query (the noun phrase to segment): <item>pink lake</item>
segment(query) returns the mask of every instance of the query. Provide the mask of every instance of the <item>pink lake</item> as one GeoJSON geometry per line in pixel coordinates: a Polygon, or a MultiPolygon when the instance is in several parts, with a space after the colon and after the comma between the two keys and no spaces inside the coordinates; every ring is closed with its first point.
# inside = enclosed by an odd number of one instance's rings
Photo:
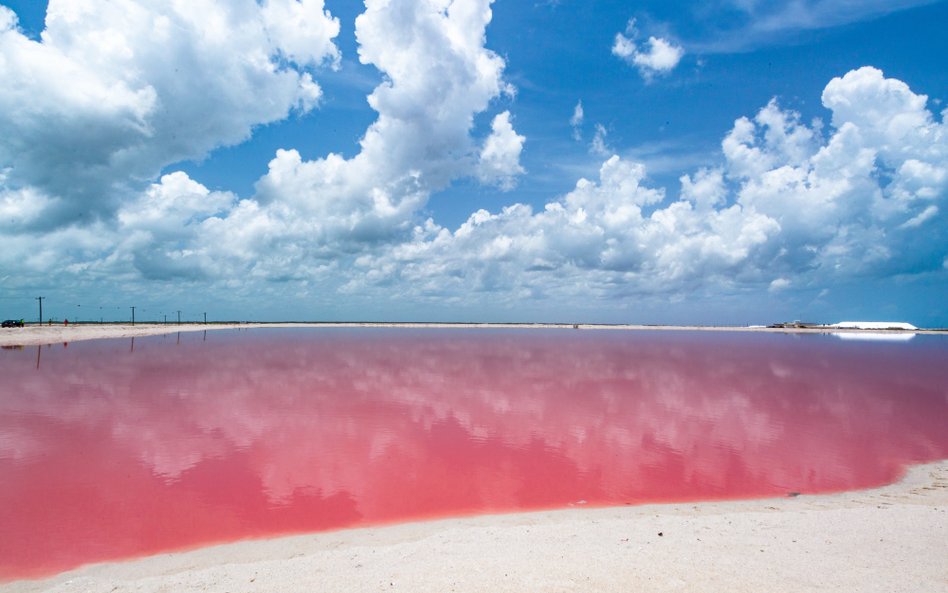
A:
{"type": "Polygon", "coordinates": [[[764,497],[868,488],[897,480],[909,464],[948,458],[948,337],[918,336],[904,342],[845,341],[833,336],[738,333],[543,330],[275,329],[233,330],[2,349],[0,362],[0,580],[51,575],[79,565],[243,539],[452,516],[575,507],[764,497]]]}

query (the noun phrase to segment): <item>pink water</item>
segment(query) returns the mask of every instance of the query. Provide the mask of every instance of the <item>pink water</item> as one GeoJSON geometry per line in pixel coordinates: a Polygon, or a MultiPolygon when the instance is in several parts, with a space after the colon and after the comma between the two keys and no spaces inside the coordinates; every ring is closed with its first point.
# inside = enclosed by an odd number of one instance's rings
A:
{"type": "Polygon", "coordinates": [[[906,343],[845,342],[834,337],[674,332],[296,329],[211,332],[0,350],[0,579],[42,576],[84,564],[241,539],[439,517],[539,509],[774,496],[865,488],[895,481],[909,464],[948,458],[948,338],[919,336],[906,343]]]}

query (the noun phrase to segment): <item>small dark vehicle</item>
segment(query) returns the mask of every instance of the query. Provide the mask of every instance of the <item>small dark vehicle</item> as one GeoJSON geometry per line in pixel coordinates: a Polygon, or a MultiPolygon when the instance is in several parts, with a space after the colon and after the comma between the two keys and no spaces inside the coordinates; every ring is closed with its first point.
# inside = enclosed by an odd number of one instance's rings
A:
{"type": "Polygon", "coordinates": [[[14,327],[24,327],[24,322],[21,318],[21,320],[5,320],[1,323],[3,328],[14,327]]]}

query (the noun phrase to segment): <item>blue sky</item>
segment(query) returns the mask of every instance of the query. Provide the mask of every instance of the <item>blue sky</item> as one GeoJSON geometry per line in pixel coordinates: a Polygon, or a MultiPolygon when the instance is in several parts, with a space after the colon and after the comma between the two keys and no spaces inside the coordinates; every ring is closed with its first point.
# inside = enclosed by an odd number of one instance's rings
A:
{"type": "Polygon", "coordinates": [[[134,304],[141,320],[180,310],[184,319],[341,319],[749,324],[796,319],[831,322],[849,318],[904,320],[924,326],[948,326],[948,133],[945,128],[948,2],[817,1],[609,2],[474,0],[369,0],[364,3],[324,0],[201,1],[183,8],[165,0],[0,2],[0,317],[35,317],[36,296],[46,296],[45,313],[56,317],[123,319],[134,304]]]}

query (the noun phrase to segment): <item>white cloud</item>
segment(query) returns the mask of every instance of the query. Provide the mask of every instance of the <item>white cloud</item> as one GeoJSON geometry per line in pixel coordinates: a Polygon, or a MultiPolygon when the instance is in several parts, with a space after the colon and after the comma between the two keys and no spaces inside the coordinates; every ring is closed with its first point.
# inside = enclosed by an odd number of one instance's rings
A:
{"type": "Polygon", "coordinates": [[[18,21],[16,14],[7,7],[0,5],[0,32],[3,32],[15,29],[17,25],[18,21]]]}
{"type": "Polygon", "coordinates": [[[203,252],[195,247],[203,238],[206,220],[229,210],[237,203],[237,197],[227,192],[212,192],[183,173],[177,172],[162,177],[159,183],[153,184],[134,201],[119,211],[118,217],[121,242],[115,254],[115,258],[125,258],[147,279],[159,279],[181,277],[208,277],[214,274],[214,262],[203,252]]]}
{"type": "Polygon", "coordinates": [[[613,156],[602,165],[598,181],[580,180],[573,191],[535,214],[530,207],[517,204],[495,214],[479,211],[453,233],[429,223],[417,229],[414,243],[393,247],[392,252],[360,262],[366,270],[390,272],[399,287],[417,296],[441,297],[470,286],[483,291],[500,291],[510,299],[550,294],[600,296],[631,287],[640,292],[662,292],[696,280],[728,274],[749,257],[751,249],[779,230],[777,223],[765,217],[743,212],[738,205],[710,214],[697,212],[684,200],[646,212],[664,201],[664,192],[644,185],[645,167],[613,156]]]}
{"type": "Polygon", "coordinates": [[[490,100],[514,90],[501,79],[505,61],[485,47],[485,28],[491,17],[490,0],[474,0],[467,2],[386,2],[371,0],[366,4],[366,11],[356,19],[356,35],[360,43],[359,54],[361,62],[377,66],[387,79],[369,95],[369,103],[380,115],[362,141],[362,159],[383,170],[379,176],[384,180],[401,174],[407,169],[417,169],[429,189],[439,189],[451,180],[471,173],[473,146],[470,135],[474,115],[485,110],[490,100]]]}
{"type": "Polygon", "coordinates": [[[784,30],[811,29],[821,29],[878,17],[885,14],[931,3],[936,0],[862,0],[857,3],[843,3],[832,0],[785,0],[777,2],[747,2],[743,0],[736,0],[735,4],[750,14],[754,20],[754,31],[760,33],[773,33],[784,30]]]}
{"type": "MultiPolygon", "coordinates": [[[[42,42],[31,41],[12,28],[10,11],[0,11],[0,74],[18,83],[0,87],[0,180],[0,266],[22,270],[16,282],[43,277],[90,283],[199,278],[213,287],[256,294],[292,280],[305,295],[318,285],[320,294],[469,302],[480,294],[492,302],[524,302],[546,296],[587,301],[645,295],[677,296],[703,290],[759,291],[831,286],[840,280],[942,271],[948,254],[948,224],[944,215],[948,180],[948,139],[943,118],[928,112],[926,97],[868,67],[829,81],[821,99],[832,115],[825,129],[772,101],[751,117],[739,118],[723,138],[720,164],[682,176],[678,197],[650,184],[644,165],[611,155],[604,126],[597,125],[593,144],[604,159],[598,174],[539,208],[515,203],[494,213],[479,209],[455,230],[419,218],[430,196],[464,177],[510,190],[520,174],[524,137],[514,130],[510,111],[495,112],[488,136],[476,138],[475,117],[514,92],[503,80],[504,60],[484,46],[491,1],[369,0],[356,25],[360,61],[377,68],[385,79],[367,98],[379,115],[361,139],[359,154],[348,159],[336,154],[306,161],[297,150],[278,150],[250,198],[211,190],[178,171],[155,180],[162,165],[244,139],[255,125],[284,117],[293,109],[311,109],[321,92],[303,63],[334,63],[339,53],[330,42],[339,26],[317,3],[202,3],[201,19],[177,12],[175,3],[53,2],[42,42]],[[69,211],[71,224],[40,234],[43,225],[69,211]],[[298,19],[316,19],[310,30],[298,19]]],[[[570,125],[582,125],[582,103],[577,103],[570,125]]]]}
{"type": "Polygon", "coordinates": [[[683,49],[679,46],[673,44],[661,38],[657,38],[653,36],[648,39],[648,51],[638,52],[633,56],[633,63],[646,71],[665,72],[672,70],[679,62],[684,53],[683,49]]]}
{"type": "Polygon", "coordinates": [[[639,46],[636,40],[638,32],[635,26],[635,20],[631,19],[626,28],[626,33],[629,37],[622,33],[616,34],[611,53],[638,68],[641,74],[647,81],[652,79],[655,75],[668,73],[676,67],[685,53],[682,47],[663,38],[651,36],[646,43],[639,46]]]}
{"type": "Polygon", "coordinates": [[[646,186],[644,166],[613,157],[604,162],[598,181],[581,179],[573,191],[538,211],[518,203],[495,214],[480,210],[453,233],[431,222],[416,228],[414,240],[358,262],[360,267],[375,274],[355,282],[351,289],[367,290],[373,282],[399,287],[406,296],[443,299],[470,286],[515,300],[554,294],[565,298],[646,294],[684,294],[710,285],[727,291],[743,286],[777,291],[831,284],[850,277],[883,277],[937,270],[946,257],[948,226],[939,206],[946,198],[945,177],[939,172],[948,162],[944,122],[936,123],[918,96],[873,68],[862,68],[830,82],[823,100],[833,112],[833,130],[824,141],[819,122],[810,127],[772,101],[753,118],[739,118],[722,143],[725,166],[683,176],[681,198],[668,202],[663,191],[646,186]],[[877,110],[865,119],[860,103],[877,110]]]}
{"type": "Polygon", "coordinates": [[[332,17],[328,10],[324,10],[324,0],[265,0],[262,9],[262,16],[273,48],[286,58],[300,65],[317,65],[329,59],[337,68],[340,57],[340,53],[332,41],[339,33],[340,28],[338,19],[332,17]]]}
{"type": "Polygon", "coordinates": [[[945,163],[947,139],[941,126],[934,126],[932,115],[926,108],[927,96],[914,94],[903,81],[884,78],[882,72],[873,68],[861,68],[831,80],[822,94],[823,104],[833,112],[832,124],[840,130],[848,124],[855,127],[862,142],[869,144],[875,149],[884,164],[901,163],[913,155],[920,154],[919,164],[927,162],[926,156],[940,159],[939,165],[945,163]]]}
{"type": "Polygon", "coordinates": [[[517,134],[511,124],[509,111],[496,115],[492,123],[492,133],[486,140],[480,154],[478,176],[482,183],[496,185],[504,191],[510,191],[515,185],[517,176],[525,172],[519,161],[525,137],[517,134]]]}
{"type": "Polygon", "coordinates": [[[774,99],[751,120],[745,117],[739,118],[722,143],[722,148],[728,163],[730,176],[738,178],[747,178],[759,176],[779,164],[798,165],[808,160],[817,150],[815,131],[801,123],[797,114],[783,111],[774,99]]]}
{"type": "Polygon", "coordinates": [[[581,99],[574,108],[573,114],[570,119],[570,125],[573,129],[572,136],[574,140],[579,141],[582,139],[582,132],[581,128],[584,121],[584,111],[581,99]]]}
{"type": "Polygon", "coordinates": [[[752,48],[784,43],[793,39],[793,34],[801,31],[825,29],[879,18],[888,14],[937,2],[939,0],[861,0],[857,2],[841,2],[837,0],[782,0],[763,2],[752,0],[722,0],[724,6],[706,9],[710,11],[719,10],[730,12],[737,8],[742,15],[731,19],[728,27],[708,41],[693,40],[688,46],[694,51],[705,53],[725,53],[745,51],[752,48]]]}
{"type": "MultiPolygon", "coordinates": [[[[410,231],[416,213],[431,195],[455,179],[472,176],[509,190],[522,170],[518,161],[524,139],[514,131],[508,111],[494,117],[491,134],[479,150],[471,137],[474,115],[485,110],[491,100],[514,90],[502,80],[504,60],[484,47],[486,26],[491,17],[490,0],[444,3],[368,0],[365,12],[355,20],[360,60],[379,68],[386,80],[369,95],[369,103],[379,114],[361,141],[361,153],[348,160],[334,154],[312,161],[303,161],[297,151],[279,151],[268,172],[257,184],[257,196],[232,215],[214,222],[214,235],[226,244],[231,226],[253,229],[269,238],[252,238],[242,229],[242,240],[269,245],[268,249],[280,251],[291,245],[287,261],[299,262],[353,253],[375,243],[393,241],[410,231]]],[[[255,262],[249,255],[242,262],[264,275],[281,273],[286,263],[255,262]]]]}
{"type": "Polygon", "coordinates": [[[502,81],[503,60],[484,46],[484,30],[491,17],[488,0],[453,3],[443,11],[438,3],[370,1],[356,23],[360,60],[381,70],[386,79],[368,98],[379,114],[362,139],[360,153],[349,160],[335,154],[307,162],[296,150],[279,150],[256,185],[256,196],[239,201],[229,193],[211,192],[182,173],[170,174],[120,210],[118,235],[127,236],[112,259],[115,264],[131,265],[147,277],[212,277],[224,282],[237,277],[259,280],[322,279],[351,256],[406,237],[429,196],[453,180],[470,176],[503,189],[511,189],[522,170],[519,160],[525,138],[514,131],[509,111],[494,116],[491,134],[479,144],[471,137],[474,115],[486,109],[491,100],[514,91],[502,81]]]}
{"type": "Polygon", "coordinates": [[[912,218],[901,224],[898,228],[901,229],[911,229],[920,227],[929,221],[935,218],[939,213],[939,207],[932,205],[926,208],[921,212],[912,218]]]}
{"type": "Polygon", "coordinates": [[[754,120],[740,119],[722,145],[728,161],[728,174],[742,180],[735,199],[780,222],[782,230],[774,265],[813,275],[858,274],[879,275],[926,268],[941,248],[936,240],[927,246],[914,229],[926,224],[933,237],[945,233],[945,221],[925,212],[934,201],[945,200],[946,180],[936,172],[948,164],[948,143],[944,122],[936,123],[925,107],[925,97],[913,94],[903,82],[885,78],[877,68],[862,68],[830,81],[823,94],[824,105],[832,111],[833,132],[823,144],[818,130],[804,126],[795,114],[782,111],[772,101],[754,120]]]}
{"type": "MultiPolygon", "coordinates": [[[[250,136],[253,126],[283,119],[293,110],[304,112],[313,108],[322,93],[310,73],[282,61],[280,57],[310,66],[339,57],[331,39],[338,33],[339,23],[322,10],[322,0],[271,0],[261,7],[254,1],[183,3],[168,0],[97,2],[86,0],[51,0],[41,41],[33,41],[8,26],[0,30],[0,78],[6,82],[0,89],[0,166],[7,168],[6,190],[32,190],[51,197],[45,212],[35,223],[49,226],[111,216],[123,200],[154,178],[162,167],[180,160],[200,158],[216,147],[242,142],[250,136]]],[[[10,21],[10,10],[3,9],[5,23],[10,21]]]]}
{"type": "MultiPolygon", "coordinates": [[[[356,22],[360,61],[376,66],[386,78],[367,99],[380,115],[361,139],[361,153],[349,160],[335,154],[305,162],[295,150],[278,150],[253,198],[240,201],[228,193],[211,192],[182,173],[168,175],[136,197],[133,191],[109,191],[117,216],[111,238],[119,247],[101,265],[131,267],[147,277],[281,278],[305,276],[378,241],[392,241],[410,230],[415,215],[431,194],[457,178],[471,176],[504,189],[511,189],[522,170],[519,158],[525,138],[514,131],[508,111],[494,117],[491,134],[481,144],[471,137],[474,115],[485,110],[491,100],[515,91],[502,80],[503,59],[484,47],[486,26],[491,17],[490,0],[450,3],[370,0],[356,22]]],[[[66,55],[52,40],[56,37],[106,40],[97,77],[85,70],[76,80],[92,80],[94,95],[86,100],[90,110],[102,109],[100,129],[118,128],[103,155],[170,148],[156,136],[172,136],[192,158],[218,144],[242,140],[254,124],[285,116],[293,105],[308,110],[321,93],[309,73],[281,64],[277,58],[303,64],[338,60],[338,51],[330,41],[340,27],[319,1],[271,0],[262,5],[207,2],[203,11],[180,12],[168,3],[129,2],[102,8],[92,3],[54,3],[43,43],[33,43],[16,33],[3,39],[17,45],[13,55],[32,59],[49,52],[66,68],[90,57],[66,55]],[[94,86],[101,80],[130,78],[134,68],[149,76],[123,96],[117,89],[94,86]],[[173,25],[195,35],[172,39],[161,33],[173,25]],[[137,30],[153,24],[164,47],[137,30]],[[170,72],[191,60],[199,62],[186,73],[170,72]],[[125,55],[126,63],[113,63],[115,53],[125,55]]],[[[39,189],[12,189],[25,166],[16,160],[2,178],[8,187],[0,196],[4,208],[17,214],[17,229],[40,217],[24,206],[23,191],[42,196],[39,189]]],[[[145,178],[170,157],[161,155],[137,156],[129,175],[145,178]]],[[[19,109],[29,109],[29,95],[11,96],[16,86],[4,98],[19,109]]],[[[67,161],[63,179],[75,181],[82,164],[67,161]]],[[[111,169],[98,175],[106,183],[129,179],[111,169]]],[[[19,134],[24,145],[34,142],[38,126],[19,134]]],[[[23,125],[23,117],[0,118],[0,125],[23,125]]],[[[49,191],[48,203],[70,199],[61,192],[49,191]]],[[[76,101],[60,108],[76,110],[76,101]]],[[[82,135],[73,130],[62,138],[82,135]]],[[[89,126],[90,115],[79,123],[89,126]]]]}
{"type": "Polygon", "coordinates": [[[596,156],[605,157],[611,156],[614,152],[613,149],[608,146],[606,139],[608,132],[602,124],[597,123],[595,127],[595,134],[590,146],[590,152],[596,156]]]}
{"type": "Polygon", "coordinates": [[[695,174],[694,179],[688,175],[684,175],[680,178],[682,199],[692,202],[698,211],[707,211],[723,203],[727,196],[727,189],[724,179],[723,171],[719,169],[701,169],[695,174]]]}

